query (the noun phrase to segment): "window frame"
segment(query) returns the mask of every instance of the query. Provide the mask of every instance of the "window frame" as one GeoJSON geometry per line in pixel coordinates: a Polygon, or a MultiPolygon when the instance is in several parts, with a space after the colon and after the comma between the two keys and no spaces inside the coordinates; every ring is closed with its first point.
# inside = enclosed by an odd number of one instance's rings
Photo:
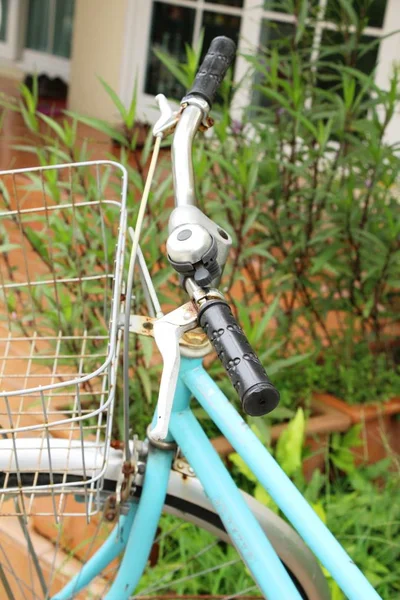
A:
{"type": "MultiPolygon", "coordinates": [[[[20,69],[24,72],[32,72],[40,73],[44,72],[51,77],[62,77],[68,84],[70,77],[70,59],[50,54],[46,52],[33,50],[25,47],[25,40],[29,6],[28,0],[9,0],[7,27],[7,38],[6,43],[0,42],[0,58],[12,62],[20,69]]],[[[52,7],[55,14],[55,0],[51,0],[52,7]]]]}
{"type": "MultiPolygon", "coordinates": [[[[21,35],[21,21],[24,18],[22,14],[24,9],[25,0],[9,0],[8,5],[8,9],[6,29],[6,41],[0,41],[0,54],[1,58],[10,61],[15,61],[19,56],[21,49],[22,36],[21,35]]],[[[24,27],[25,29],[25,24],[23,22],[24,27]]]]}
{"type": "MultiPolygon", "coordinates": [[[[244,81],[248,73],[248,62],[240,55],[254,51],[254,40],[259,40],[263,19],[268,18],[276,22],[294,23],[296,18],[292,15],[263,9],[261,0],[244,0],[242,8],[213,4],[204,0],[134,0],[128,4],[128,10],[125,35],[125,49],[120,78],[120,93],[124,102],[128,105],[132,96],[135,83],[138,97],[137,108],[138,118],[148,122],[153,122],[158,118],[159,114],[153,97],[144,93],[148,51],[149,51],[152,8],[155,1],[167,4],[196,9],[193,37],[193,44],[199,39],[203,11],[241,16],[241,23],[239,38],[238,54],[234,71],[234,82],[244,81]]],[[[379,45],[378,56],[378,64],[375,81],[381,87],[388,88],[392,66],[400,55],[400,32],[382,40],[379,45]]],[[[382,27],[367,27],[364,34],[383,38],[393,31],[400,30],[400,12],[395,4],[399,0],[387,0],[387,4],[382,27]]],[[[231,113],[233,118],[240,120],[243,114],[244,107],[250,104],[252,91],[250,85],[241,87],[232,100],[231,113]]],[[[319,42],[325,29],[335,30],[336,26],[330,22],[321,20],[316,26],[314,41],[314,58],[317,58],[319,42]]],[[[396,129],[400,139],[400,107],[396,129]]],[[[327,0],[319,0],[322,11],[326,9],[327,0]]]]}

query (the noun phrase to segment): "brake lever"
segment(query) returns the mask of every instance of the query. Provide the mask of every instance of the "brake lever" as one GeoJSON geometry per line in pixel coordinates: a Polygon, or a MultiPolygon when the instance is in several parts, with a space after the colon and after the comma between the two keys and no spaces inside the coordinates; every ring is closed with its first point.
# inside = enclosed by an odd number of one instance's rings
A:
{"type": "Polygon", "coordinates": [[[182,306],[167,314],[160,318],[153,321],[153,334],[154,338],[163,360],[163,368],[157,405],[157,421],[154,427],[151,431],[151,437],[157,440],[164,440],[168,434],[170,417],[177,383],[180,365],[180,350],[179,341],[183,334],[192,329],[197,328],[197,311],[194,303],[190,301],[182,306]]]}

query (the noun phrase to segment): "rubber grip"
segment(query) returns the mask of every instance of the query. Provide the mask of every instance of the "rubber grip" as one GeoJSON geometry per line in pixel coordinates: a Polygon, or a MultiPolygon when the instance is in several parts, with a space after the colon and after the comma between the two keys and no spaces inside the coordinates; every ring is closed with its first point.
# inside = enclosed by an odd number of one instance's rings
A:
{"type": "Polygon", "coordinates": [[[224,36],[220,36],[213,39],[206,55],[199,69],[192,87],[186,96],[199,96],[208,102],[211,108],[217,91],[228,69],[233,62],[236,52],[236,45],[231,39],[224,36]]]}
{"type": "Polygon", "coordinates": [[[222,300],[209,300],[199,309],[198,321],[213,345],[221,361],[229,376],[232,383],[239,395],[244,412],[252,416],[260,416],[270,412],[279,404],[279,392],[270,381],[264,368],[252,349],[243,331],[234,317],[228,304],[222,300]]]}

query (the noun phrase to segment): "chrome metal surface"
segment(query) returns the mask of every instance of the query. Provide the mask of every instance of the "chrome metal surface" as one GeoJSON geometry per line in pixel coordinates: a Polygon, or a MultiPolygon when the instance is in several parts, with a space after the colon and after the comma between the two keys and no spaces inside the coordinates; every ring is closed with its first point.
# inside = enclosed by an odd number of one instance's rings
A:
{"type": "Polygon", "coordinates": [[[149,425],[147,429],[146,434],[150,444],[155,447],[161,450],[170,451],[175,451],[177,447],[177,445],[173,440],[172,442],[156,439],[154,438],[152,434],[151,425],[149,425]]]}
{"type": "Polygon", "coordinates": [[[198,224],[192,224],[190,225],[182,225],[173,230],[167,241],[167,251],[170,258],[177,263],[188,263],[193,264],[199,262],[211,246],[212,242],[211,234],[202,226],[198,224]]]}
{"type": "Polygon", "coordinates": [[[176,206],[193,206],[197,203],[195,194],[194,177],[192,158],[192,145],[194,137],[203,119],[203,110],[197,106],[191,105],[185,108],[176,126],[172,146],[172,159],[175,201],[176,206]]]}
{"type": "Polygon", "coordinates": [[[179,340],[184,333],[197,327],[197,312],[193,302],[189,302],[154,322],[153,332],[155,340],[163,360],[163,368],[157,405],[157,421],[151,432],[152,439],[162,440],[167,436],[172,406],[179,372],[180,362],[180,355],[179,340]]]}
{"type": "MultiPolygon", "coordinates": [[[[191,226],[196,224],[202,226],[214,239],[218,247],[217,260],[218,264],[222,273],[226,263],[232,242],[231,236],[210,219],[199,209],[195,206],[179,205],[171,213],[168,226],[170,235],[174,232],[176,228],[183,226],[191,226]]],[[[221,278],[217,278],[212,281],[213,287],[217,287],[221,278]]]]}
{"type": "Polygon", "coordinates": [[[46,492],[51,494],[51,508],[56,519],[66,513],[66,494],[71,488],[67,480],[78,452],[84,475],[85,510],[81,513],[88,518],[97,511],[97,499],[108,460],[121,331],[119,327],[125,246],[127,173],[124,167],[111,161],[93,161],[0,172],[0,231],[7,243],[0,256],[0,309],[4,317],[4,326],[0,334],[0,423],[14,459],[1,466],[6,478],[0,489],[0,513],[8,496],[20,496],[21,489],[27,493],[26,501],[18,503],[22,516],[40,512],[35,502],[36,497],[46,492]],[[27,438],[27,432],[35,436],[40,448],[33,474],[28,483],[21,478],[20,469],[22,456],[18,450],[27,438]],[[61,473],[57,463],[59,455],[50,452],[52,438],[62,441],[64,462],[61,473]],[[47,482],[43,485],[38,475],[42,472],[46,461],[47,482]],[[96,443],[89,449],[84,440],[88,435],[96,443]],[[96,468],[89,467],[95,453],[96,468]]]}

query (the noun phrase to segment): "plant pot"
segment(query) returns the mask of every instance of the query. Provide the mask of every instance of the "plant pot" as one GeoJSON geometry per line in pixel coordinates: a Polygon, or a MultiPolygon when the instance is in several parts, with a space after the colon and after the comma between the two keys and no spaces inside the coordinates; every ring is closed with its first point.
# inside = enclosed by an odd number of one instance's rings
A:
{"type": "MultiPolygon", "coordinates": [[[[303,472],[306,479],[310,480],[314,471],[317,469],[324,470],[326,453],[331,433],[347,431],[351,424],[351,420],[349,416],[329,405],[320,401],[318,397],[314,397],[311,402],[311,407],[312,415],[307,419],[305,434],[305,447],[309,450],[310,454],[303,462],[303,472]]],[[[212,440],[212,444],[221,456],[226,456],[235,451],[227,439],[223,435],[212,440]]],[[[271,444],[275,445],[281,434],[287,427],[287,423],[272,426],[271,431],[271,444]]]]}
{"type": "Polygon", "coordinates": [[[372,464],[386,457],[390,451],[400,454],[400,418],[396,415],[400,415],[400,397],[396,397],[386,402],[381,402],[373,404],[359,405],[349,405],[345,401],[328,394],[315,394],[316,399],[322,404],[339,412],[350,420],[351,425],[362,424],[360,435],[363,445],[352,450],[356,458],[356,463],[358,464],[367,462],[372,464]]]}

